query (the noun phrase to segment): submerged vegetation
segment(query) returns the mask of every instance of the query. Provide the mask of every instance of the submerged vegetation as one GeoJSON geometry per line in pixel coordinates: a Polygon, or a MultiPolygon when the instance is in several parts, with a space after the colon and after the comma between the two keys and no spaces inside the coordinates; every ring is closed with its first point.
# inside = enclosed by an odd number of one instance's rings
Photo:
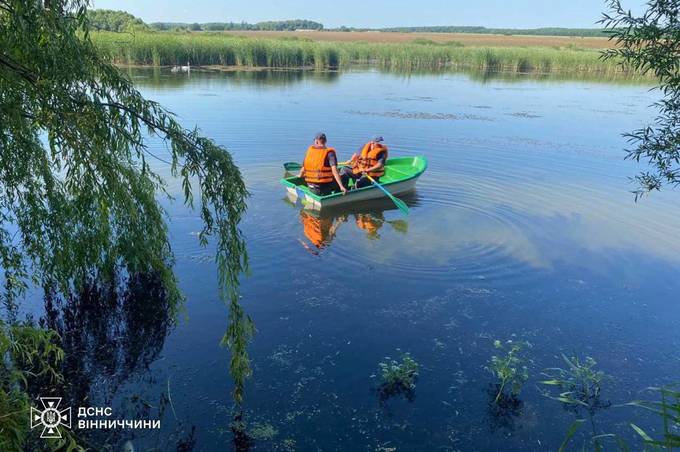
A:
{"type": "Polygon", "coordinates": [[[606,377],[605,373],[595,369],[597,362],[591,357],[586,357],[584,363],[576,356],[570,358],[562,354],[563,361],[567,364],[567,368],[557,368],[547,369],[545,374],[549,379],[540,382],[545,385],[557,387],[559,391],[558,396],[547,395],[577,410],[581,407],[592,415],[599,410],[609,407],[610,403],[601,401],[602,384],[606,377]]]}
{"type": "Polygon", "coordinates": [[[628,405],[639,407],[652,412],[660,417],[663,425],[663,435],[661,439],[654,439],[641,428],[632,422],[630,425],[643,440],[645,444],[657,448],[661,448],[671,450],[675,448],[680,448],[680,392],[677,388],[669,387],[663,387],[661,388],[648,388],[660,395],[661,400],[655,401],[634,401],[627,404],[628,405]]]}
{"type": "Polygon", "coordinates": [[[355,64],[370,64],[392,70],[436,70],[472,68],[490,71],[505,71],[521,73],[548,73],[552,72],[573,73],[621,74],[622,70],[616,59],[603,61],[598,50],[574,48],[526,47],[462,47],[458,42],[435,44],[422,41],[406,43],[331,42],[234,36],[222,33],[157,33],[140,32],[130,35],[106,32],[92,33],[92,39],[96,46],[116,64],[161,66],[176,65],[215,65],[249,67],[298,68],[311,67],[325,69],[332,69],[355,64]]]}
{"type": "Polygon", "coordinates": [[[550,378],[541,382],[541,384],[557,388],[558,394],[552,394],[548,391],[544,391],[544,395],[562,403],[564,407],[576,415],[576,419],[569,428],[560,450],[564,450],[574,435],[586,421],[583,416],[583,410],[587,414],[591,429],[590,441],[596,451],[601,449],[603,440],[612,438],[619,440],[615,435],[605,434],[599,434],[595,424],[595,416],[598,412],[611,406],[610,402],[601,400],[602,384],[607,377],[604,372],[596,370],[597,362],[591,357],[587,357],[583,362],[576,356],[570,358],[562,354],[562,356],[567,368],[555,368],[547,369],[545,375],[550,378]]]}
{"type": "Polygon", "coordinates": [[[492,357],[489,363],[488,370],[494,375],[497,380],[495,391],[496,394],[493,401],[496,404],[503,404],[518,398],[522,387],[529,377],[526,363],[526,359],[522,356],[522,352],[529,344],[514,342],[509,340],[504,344],[499,340],[494,340],[494,346],[499,354],[492,357]]]}
{"type": "Polygon", "coordinates": [[[401,354],[401,363],[387,356],[385,362],[380,362],[379,366],[381,370],[381,384],[379,388],[380,399],[385,400],[397,394],[404,394],[409,400],[413,400],[413,391],[415,390],[419,364],[407,353],[401,354]]]}

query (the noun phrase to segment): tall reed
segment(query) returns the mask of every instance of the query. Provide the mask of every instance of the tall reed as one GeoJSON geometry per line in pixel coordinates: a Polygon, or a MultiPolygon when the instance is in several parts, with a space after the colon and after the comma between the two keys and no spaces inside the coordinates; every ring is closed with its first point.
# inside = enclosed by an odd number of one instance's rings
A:
{"type": "Polygon", "coordinates": [[[141,32],[131,35],[103,32],[91,33],[94,43],[117,64],[164,66],[185,64],[285,68],[336,68],[355,63],[374,64],[386,69],[403,70],[437,70],[463,68],[529,73],[565,72],[570,73],[586,72],[608,74],[622,72],[616,61],[602,61],[599,51],[569,48],[531,47],[522,48],[514,47],[468,47],[415,43],[409,43],[325,42],[317,41],[233,36],[223,33],[193,33],[141,32]]]}

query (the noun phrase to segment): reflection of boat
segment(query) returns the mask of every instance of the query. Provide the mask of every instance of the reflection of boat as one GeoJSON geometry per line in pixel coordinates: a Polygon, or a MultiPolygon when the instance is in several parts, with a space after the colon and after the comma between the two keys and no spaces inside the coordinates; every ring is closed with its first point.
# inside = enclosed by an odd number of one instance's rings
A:
{"type": "MultiPolygon", "coordinates": [[[[381,239],[379,232],[386,225],[391,226],[391,230],[401,234],[408,234],[408,224],[404,219],[400,218],[393,220],[386,219],[385,213],[397,210],[393,203],[386,199],[381,199],[368,203],[355,203],[336,209],[330,208],[321,212],[304,209],[299,209],[299,218],[304,238],[297,239],[306,250],[315,255],[319,255],[324,249],[330,246],[336,235],[338,229],[344,222],[354,226],[365,233],[364,237],[372,241],[381,239]]],[[[292,207],[297,207],[286,197],[284,201],[292,207]]],[[[413,198],[404,198],[412,205],[417,201],[413,198]]]]}
{"type": "MultiPolygon", "coordinates": [[[[341,193],[335,193],[325,196],[318,196],[309,191],[302,178],[296,177],[282,178],[281,183],[285,186],[289,197],[294,201],[299,198],[306,208],[315,210],[338,205],[385,197],[385,194],[373,185],[358,189],[353,189],[345,195],[341,193]]],[[[380,178],[380,184],[395,195],[413,190],[419,177],[427,169],[427,161],[424,156],[416,156],[412,157],[402,157],[392,158],[387,161],[385,168],[385,175],[380,178]]]]}
{"type": "MultiPolygon", "coordinates": [[[[312,212],[300,210],[300,221],[303,227],[304,236],[319,250],[323,249],[330,244],[334,237],[338,226],[348,218],[345,216],[336,218],[332,217],[320,216],[312,212]]],[[[307,245],[303,242],[305,246],[307,245]]]]}

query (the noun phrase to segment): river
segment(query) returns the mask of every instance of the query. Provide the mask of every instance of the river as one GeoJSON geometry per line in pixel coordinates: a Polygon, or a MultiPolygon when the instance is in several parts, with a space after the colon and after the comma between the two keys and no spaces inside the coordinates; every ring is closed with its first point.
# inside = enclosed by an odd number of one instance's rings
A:
{"type": "MultiPolygon", "coordinates": [[[[637,449],[641,444],[628,424],[634,422],[658,437],[662,422],[637,408],[615,406],[636,399],[656,397],[644,388],[677,382],[680,371],[680,303],[680,193],[669,189],[635,203],[629,178],[644,166],[623,159],[627,142],[620,134],[650,123],[657,94],[643,83],[493,77],[451,73],[404,75],[362,69],[339,73],[303,71],[201,73],[182,74],[137,70],[130,73],[143,94],[171,109],[187,127],[195,125],[230,151],[244,175],[251,197],[242,228],[247,239],[251,272],[242,279],[241,302],[258,329],[249,348],[254,374],[247,384],[244,407],[253,450],[557,450],[576,415],[542,393],[545,368],[565,367],[562,355],[594,358],[607,377],[602,384],[603,407],[594,414],[595,434],[619,434],[637,449]],[[425,155],[430,164],[413,194],[405,197],[411,212],[406,218],[386,200],[315,217],[286,200],[280,181],[284,161],[300,161],[317,131],[323,131],[344,160],[373,135],[384,136],[392,156],[425,155]],[[517,409],[501,412],[490,408],[494,378],[488,368],[496,340],[523,343],[529,378],[522,388],[517,409]],[[407,352],[420,364],[414,392],[380,398],[380,362],[407,352]],[[325,232],[321,238],[309,233],[312,225],[325,232]]],[[[117,342],[127,366],[102,366],[90,388],[93,398],[129,411],[145,400],[146,411],[162,418],[162,431],[129,439],[139,448],[173,449],[177,440],[198,450],[225,450],[231,443],[231,382],[228,371],[228,351],[219,345],[226,326],[227,307],[218,299],[217,273],[210,248],[202,250],[195,235],[200,229],[199,215],[179,203],[167,203],[177,273],[187,300],[177,324],[150,328],[142,320],[125,327],[145,339],[117,342]]],[[[574,445],[583,444],[593,432],[589,423],[574,436],[574,445]]],[[[154,142],[150,150],[162,159],[168,150],[154,142]]],[[[168,175],[167,165],[159,160],[152,164],[159,173],[168,175]]],[[[181,187],[171,179],[168,190],[181,198],[181,187]]]]}

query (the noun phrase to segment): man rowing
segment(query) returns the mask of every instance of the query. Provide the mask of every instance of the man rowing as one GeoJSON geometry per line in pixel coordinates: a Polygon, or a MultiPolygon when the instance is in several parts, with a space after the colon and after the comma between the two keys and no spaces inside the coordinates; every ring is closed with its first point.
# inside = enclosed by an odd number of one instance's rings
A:
{"type": "Polygon", "coordinates": [[[385,172],[385,164],[388,157],[388,150],[387,146],[383,144],[384,140],[382,136],[377,136],[363,146],[360,150],[359,155],[355,153],[352,157],[350,166],[343,168],[341,174],[342,184],[346,186],[350,179],[354,180],[354,188],[361,188],[372,184],[367,175],[378,181],[385,172]]]}

